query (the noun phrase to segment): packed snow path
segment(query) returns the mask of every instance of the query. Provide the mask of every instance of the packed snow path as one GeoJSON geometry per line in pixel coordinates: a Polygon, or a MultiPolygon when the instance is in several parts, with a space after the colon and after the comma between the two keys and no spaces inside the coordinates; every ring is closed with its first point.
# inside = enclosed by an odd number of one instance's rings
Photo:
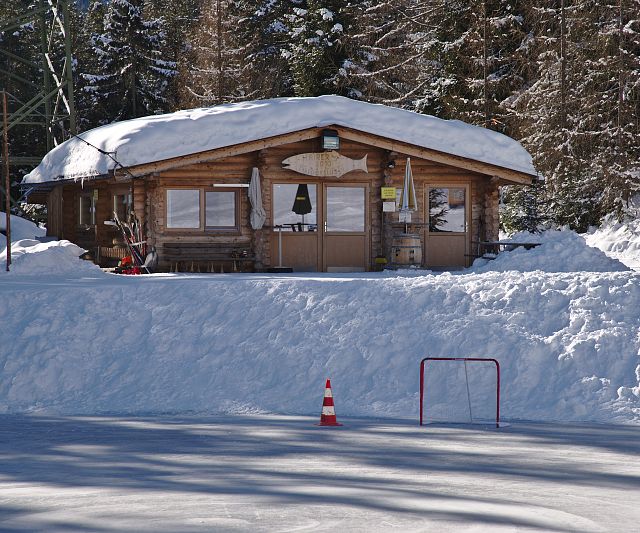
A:
{"type": "Polygon", "coordinates": [[[501,429],[436,426],[418,427],[414,421],[341,418],[344,428],[316,428],[317,418],[264,416],[175,418],[67,417],[5,415],[0,417],[0,528],[4,531],[339,531],[572,532],[635,531],[640,517],[640,428],[636,426],[517,424],[501,429]]]}

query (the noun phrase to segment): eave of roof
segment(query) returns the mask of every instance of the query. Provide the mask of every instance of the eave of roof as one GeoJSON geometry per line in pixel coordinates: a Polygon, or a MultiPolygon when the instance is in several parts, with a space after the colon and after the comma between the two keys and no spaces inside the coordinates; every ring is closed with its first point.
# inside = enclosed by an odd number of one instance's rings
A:
{"type": "Polygon", "coordinates": [[[517,171],[471,159],[392,140],[333,124],[317,128],[313,128],[260,140],[216,149],[135,166],[127,168],[127,174],[132,177],[139,177],[199,163],[203,163],[264,149],[274,146],[315,138],[323,128],[330,127],[338,130],[342,138],[363,142],[382,148],[475,172],[492,177],[496,176],[512,184],[531,184],[536,175],[517,171]]]}
{"type": "Polygon", "coordinates": [[[448,121],[396,108],[352,100],[336,96],[324,96],[313,98],[287,98],[231,104],[148,117],[115,123],[91,130],[58,146],[48,154],[40,165],[24,178],[27,183],[55,181],[62,175],[66,179],[82,179],[90,176],[107,174],[117,166],[115,159],[125,168],[133,168],[169,160],[255,143],[310,129],[325,127],[332,124],[352,130],[431,151],[510,170],[522,175],[536,176],[530,156],[518,142],[496,132],[457,121],[448,121]]]}

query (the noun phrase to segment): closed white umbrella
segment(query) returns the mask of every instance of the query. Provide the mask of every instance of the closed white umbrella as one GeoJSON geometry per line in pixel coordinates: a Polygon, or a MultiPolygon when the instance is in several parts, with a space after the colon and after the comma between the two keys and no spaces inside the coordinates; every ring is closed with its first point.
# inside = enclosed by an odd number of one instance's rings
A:
{"type": "Polygon", "coordinates": [[[250,219],[251,225],[254,230],[262,229],[266,219],[266,213],[263,206],[260,182],[260,177],[258,168],[254,167],[252,171],[252,175],[248,191],[249,200],[252,207],[250,215],[250,219]]]}
{"type": "Polygon", "coordinates": [[[417,210],[417,202],[413,178],[410,161],[410,158],[407,158],[406,165],[404,183],[401,193],[401,197],[400,220],[408,222],[411,221],[410,212],[417,210]]]}

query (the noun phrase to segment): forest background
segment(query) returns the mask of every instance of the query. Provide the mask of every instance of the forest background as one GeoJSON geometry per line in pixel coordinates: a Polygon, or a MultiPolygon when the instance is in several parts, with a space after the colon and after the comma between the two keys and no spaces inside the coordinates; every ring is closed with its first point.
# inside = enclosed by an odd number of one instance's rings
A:
{"type": "MultiPolygon", "coordinates": [[[[502,196],[502,222],[505,230],[534,229],[551,224],[584,231],[591,225],[598,225],[605,216],[638,216],[638,207],[633,200],[640,194],[640,0],[255,0],[78,0],[70,9],[75,97],[79,131],[115,121],[195,107],[265,98],[335,94],[467,122],[502,132],[520,141],[532,154],[541,178],[531,187],[505,187],[502,196]]],[[[26,96],[32,83],[42,79],[40,70],[15,60],[11,55],[37,58],[40,50],[40,35],[29,22],[0,37],[0,66],[15,75],[0,79],[0,85],[14,94],[26,96]]],[[[44,131],[23,128],[11,136],[11,151],[17,155],[44,154],[44,131]]],[[[0,22],[28,10],[31,0],[4,0],[0,5],[0,22]]],[[[14,169],[13,183],[16,190],[27,167],[14,169]]],[[[55,61],[62,61],[64,49],[61,42],[55,61]]]]}

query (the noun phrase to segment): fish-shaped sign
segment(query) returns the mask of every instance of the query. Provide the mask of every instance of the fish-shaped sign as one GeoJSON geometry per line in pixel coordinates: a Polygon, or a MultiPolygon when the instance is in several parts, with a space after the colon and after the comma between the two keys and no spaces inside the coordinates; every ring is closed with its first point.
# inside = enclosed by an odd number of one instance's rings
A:
{"type": "Polygon", "coordinates": [[[329,176],[340,177],[349,172],[356,170],[360,170],[368,173],[367,164],[367,155],[358,160],[352,159],[341,155],[333,150],[328,152],[312,153],[306,153],[292,156],[283,160],[282,163],[283,168],[289,169],[302,174],[313,176],[329,176]]]}

